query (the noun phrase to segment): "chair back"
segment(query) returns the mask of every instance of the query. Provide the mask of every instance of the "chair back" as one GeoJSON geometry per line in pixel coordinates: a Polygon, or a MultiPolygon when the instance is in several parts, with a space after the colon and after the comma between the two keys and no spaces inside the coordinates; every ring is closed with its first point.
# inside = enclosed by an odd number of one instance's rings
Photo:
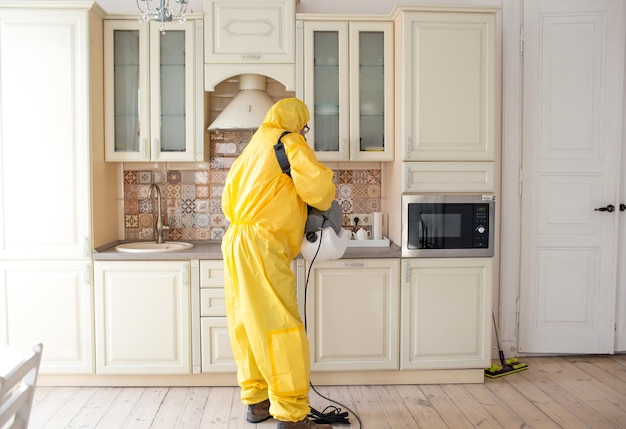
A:
{"type": "MultiPolygon", "coordinates": [[[[36,381],[41,360],[43,345],[39,343],[33,345],[30,353],[20,359],[8,369],[2,368],[0,374],[0,428],[5,429],[27,429],[33,402],[36,381]]],[[[0,351],[0,359],[5,363],[10,362],[8,348],[5,348],[0,351]]]]}

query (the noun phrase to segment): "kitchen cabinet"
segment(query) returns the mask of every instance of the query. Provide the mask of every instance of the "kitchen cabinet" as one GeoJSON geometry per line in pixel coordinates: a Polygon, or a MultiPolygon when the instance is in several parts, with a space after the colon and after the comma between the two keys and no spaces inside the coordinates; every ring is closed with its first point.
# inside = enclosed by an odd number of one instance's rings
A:
{"type": "Polygon", "coordinates": [[[93,247],[117,239],[116,206],[117,170],[90,156],[103,149],[102,38],[104,12],[93,2],[71,4],[21,1],[0,3],[0,102],[2,113],[0,117],[0,322],[0,341],[24,351],[40,340],[44,345],[40,374],[91,374],[94,370],[92,280],[91,254],[93,247]],[[112,195],[99,193],[104,184],[113,189],[112,195]]]}
{"type": "Polygon", "coordinates": [[[396,20],[396,28],[399,35],[396,49],[401,69],[399,83],[396,89],[397,106],[400,117],[400,133],[398,137],[402,144],[401,158],[405,161],[495,161],[496,120],[495,69],[495,13],[457,12],[451,11],[443,12],[402,12],[396,20]]]}
{"type": "Polygon", "coordinates": [[[393,22],[375,21],[328,21],[304,20],[298,31],[302,31],[302,66],[303,94],[300,95],[311,109],[310,131],[307,138],[320,161],[392,161],[394,154],[393,145],[394,110],[393,101],[394,70],[393,41],[393,22]]]}
{"type": "Polygon", "coordinates": [[[92,374],[94,370],[93,363],[93,312],[91,282],[91,264],[87,261],[0,261],[0,341],[22,350],[28,349],[34,342],[42,342],[45,346],[46,351],[40,367],[40,374],[92,374]]]}
{"type": "Polygon", "coordinates": [[[191,374],[191,320],[190,261],[94,261],[94,286],[96,353],[96,371],[97,375],[122,374],[191,374]]]}
{"type": "Polygon", "coordinates": [[[402,193],[424,193],[428,192],[447,193],[494,193],[496,189],[494,175],[494,162],[441,162],[431,161],[429,162],[405,162],[401,163],[402,171],[402,193]]]}
{"type": "Polygon", "coordinates": [[[200,265],[200,319],[201,369],[202,373],[219,372],[236,372],[236,366],[232,352],[226,318],[226,313],[224,293],[224,265],[222,260],[201,260],[200,265]]]}
{"type": "Polygon", "coordinates": [[[236,75],[253,73],[271,77],[284,84],[287,90],[293,90],[295,86],[295,0],[264,0],[251,2],[247,0],[204,0],[205,10],[204,20],[206,31],[204,35],[205,91],[214,91],[217,84],[236,75]]]}
{"type": "Polygon", "coordinates": [[[196,46],[202,41],[202,21],[191,19],[181,23],[169,23],[162,32],[158,22],[140,22],[136,20],[106,20],[104,26],[105,114],[105,160],[111,161],[204,161],[204,148],[202,126],[202,50],[196,46]]]}
{"type": "MultiPolygon", "coordinates": [[[[237,372],[237,367],[233,356],[227,324],[224,291],[224,268],[222,260],[200,260],[200,327],[201,373],[220,373],[237,372]]],[[[297,273],[298,262],[302,263],[302,260],[294,260],[291,265],[293,272],[297,273]]],[[[299,295],[299,302],[302,302],[299,295]]]]}
{"type": "Polygon", "coordinates": [[[492,285],[493,279],[492,258],[417,258],[403,260],[402,272],[401,311],[401,366],[403,370],[418,369],[487,368],[491,362],[491,332],[492,326],[491,307],[492,285]]]}
{"type": "MultiPolygon", "coordinates": [[[[313,264],[310,272],[306,303],[306,322],[311,351],[311,371],[399,370],[399,316],[400,296],[399,281],[400,259],[342,259],[313,264]]],[[[299,295],[304,296],[305,290],[302,282],[299,286],[299,295]]]]}

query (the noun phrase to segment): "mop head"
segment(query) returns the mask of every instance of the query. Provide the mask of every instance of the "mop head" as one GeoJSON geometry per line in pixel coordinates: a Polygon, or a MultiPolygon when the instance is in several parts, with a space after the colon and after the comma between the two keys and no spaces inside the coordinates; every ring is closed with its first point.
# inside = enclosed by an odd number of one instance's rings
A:
{"type": "Polygon", "coordinates": [[[504,365],[491,364],[493,365],[484,371],[486,377],[493,378],[497,378],[506,375],[524,370],[528,368],[528,365],[524,363],[518,361],[517,358],[511,358],[506,360],[504,365]]]}

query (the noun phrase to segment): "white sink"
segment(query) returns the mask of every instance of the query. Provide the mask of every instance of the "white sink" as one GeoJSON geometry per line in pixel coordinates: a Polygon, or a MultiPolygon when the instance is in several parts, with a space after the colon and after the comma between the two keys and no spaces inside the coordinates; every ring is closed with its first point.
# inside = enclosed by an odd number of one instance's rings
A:
{"type": "Polygon", "coordinates": [[[136,242],[120,244],[115,247],[116,251],[131,253],[146,253],[169,252],[174,252],[193,248],[193,244],[185,242],[174,242],[174,241],[162,243],[158,243],[151,241],[147,242],[136,242]]]}

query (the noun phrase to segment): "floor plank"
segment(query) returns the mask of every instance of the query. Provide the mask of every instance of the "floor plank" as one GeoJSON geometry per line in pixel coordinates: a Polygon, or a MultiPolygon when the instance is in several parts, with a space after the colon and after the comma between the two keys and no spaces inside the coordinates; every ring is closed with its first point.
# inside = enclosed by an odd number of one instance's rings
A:
{"type": "MultiPolygon", "coordinates": [[[[612,429],[626,429],[626,355],[533,357],[522,360],[530,366],[527,370],[495,379],[485,379],[485,384],[409,385],[316,386],[310,394],[310,404],[321,412],[328,406],[349,409],[358,415],[361,421],[353,414],[349,415],[350,424],[334,426],[338,429],[461,429],[465,428],[612,429]]],[[[277,424],[273,418],[256,425],[245,421],[246,406],[240,402],[240,390],[234,387],[133,387],[129,388],[107,387],[37,387],[33,404],[30,429],[179,429],[275,429],[277,424]]]]}

